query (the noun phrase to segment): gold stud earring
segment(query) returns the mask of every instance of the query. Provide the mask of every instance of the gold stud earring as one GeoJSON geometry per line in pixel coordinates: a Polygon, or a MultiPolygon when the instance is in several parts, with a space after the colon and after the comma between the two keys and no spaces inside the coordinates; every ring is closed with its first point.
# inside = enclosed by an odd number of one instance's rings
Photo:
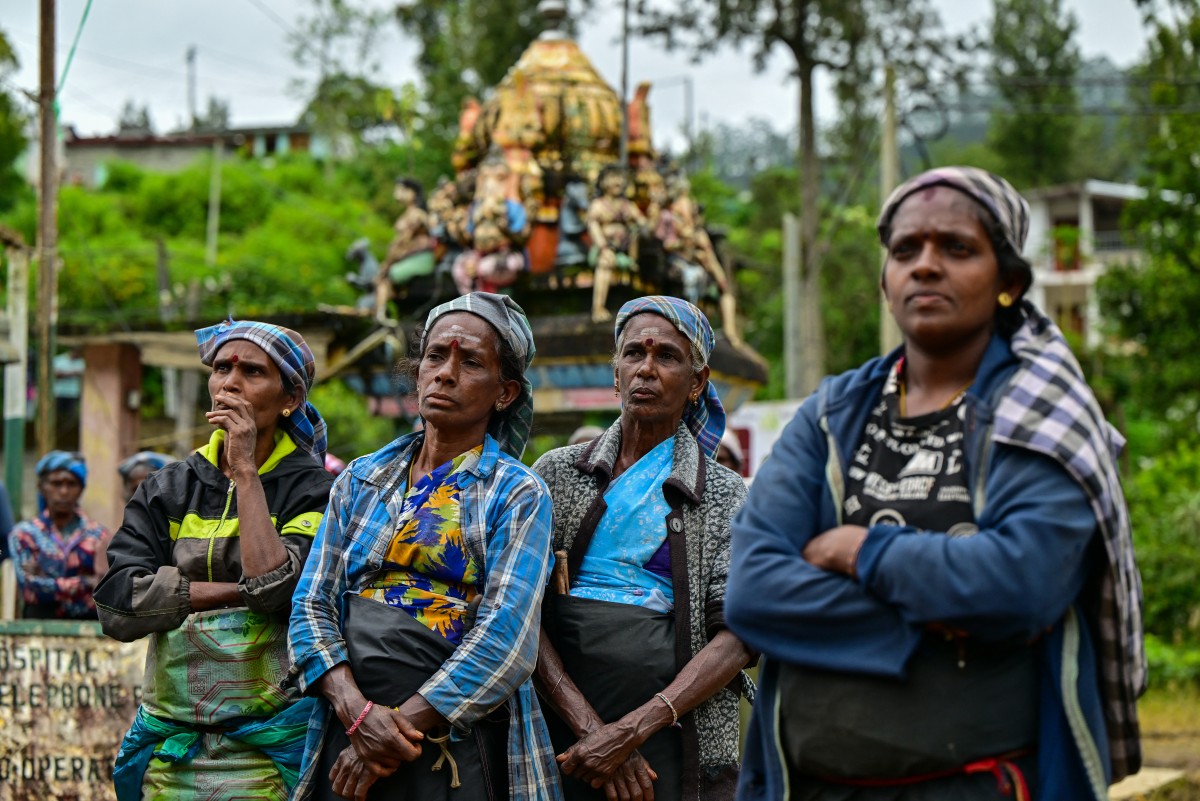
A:
{"type": "Polygon", "coordinates": [[[289,409],[285,408],[282,412],[282,416],[286,418],[290,417],[291,413],[292,413],[291,409],[289,409]]]}
{"type": "Polygon", "coordinates": [[[498,400],[495,405],[496,412],[500,412],[504,410],[505,406],[503,402],[498,400]]]}
{"type": "Polygon", "coordinates": [[[999,305],[1003,308],[1010,308],[1014,303],[1014,299],[1008,292],[1001,292],[999,295],[997,300],[999,305]]]}

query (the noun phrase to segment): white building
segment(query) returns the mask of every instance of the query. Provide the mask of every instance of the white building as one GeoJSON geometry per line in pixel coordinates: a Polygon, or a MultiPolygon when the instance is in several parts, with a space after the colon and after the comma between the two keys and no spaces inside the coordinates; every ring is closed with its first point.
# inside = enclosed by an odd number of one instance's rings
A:
{"type": "Polygon", "coordinates": [[[1023,193],[1031,207],[1030,231],[1024,254],[1034,266],[1034,283],[1028,296],[1066,332],[1078,333],[1090,348],[1100,344],[1099,309],[1095,283],[1108,265],[1135,261],[1140,255],[1131,233],[1122,227],[1125,204],[1145,197],[1145,190],[1138,186],[1093,180],[1031,190],[1023,193]]]}

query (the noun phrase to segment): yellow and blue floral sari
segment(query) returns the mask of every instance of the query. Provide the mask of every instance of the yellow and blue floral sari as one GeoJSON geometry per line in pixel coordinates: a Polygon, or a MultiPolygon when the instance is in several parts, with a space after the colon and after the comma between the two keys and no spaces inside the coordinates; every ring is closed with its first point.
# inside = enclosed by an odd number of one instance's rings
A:
{"type": "Polygon", "coordinates": [[[471,556],[460,523],[461,483],[482,454],[481,445],[441,465],[407,489],[394,535],[384,556],[382,573],[360,593],[364,597],[404,609],[418,621],[456,645],[460,643],[466,627],[470,603],[477,596],[480,567],[471,556]]]}

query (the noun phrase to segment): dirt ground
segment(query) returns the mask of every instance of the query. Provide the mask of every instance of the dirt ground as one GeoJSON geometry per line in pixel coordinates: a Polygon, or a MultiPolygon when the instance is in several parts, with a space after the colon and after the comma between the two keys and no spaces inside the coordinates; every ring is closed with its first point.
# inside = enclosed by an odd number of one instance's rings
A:
{"type": "Polygon", "coordinates": [[[1187,778],[1148,796],[1146,801],[1200,801],[1200,688],[1190,687],[1169,691],[1153,691],[1144,697],[1139,706],[1143,737],[1144,763],[1151,766],[1176,768],[1186,771],[1187,778]]]}

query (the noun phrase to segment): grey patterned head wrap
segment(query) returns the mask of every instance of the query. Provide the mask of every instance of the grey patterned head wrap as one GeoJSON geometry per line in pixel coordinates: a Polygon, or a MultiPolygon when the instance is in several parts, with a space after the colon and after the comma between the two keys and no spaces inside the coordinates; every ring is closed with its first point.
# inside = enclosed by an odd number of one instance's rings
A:
{"type": "Polygon", "coordinates": [[[935,186],[947,186],[968,195],[986,209],[999,224],[1005,239],[1016,255],[1021,254],[1028,234],[1030,213],[1028,203],[1007,180],[981,169],[960,166],[938,168],[921,173],[895,189],[884,204],[877,225],[882,244],[886,247],[893,217],[904,200],[916,192],[935,186]]]}
{"type": "Polygon", "coordinates": [[[520,460],[529,438],[533,414],[532,385],[524,373],[530,365],[536,353],[531,327],[523,309],[508,296],[485,292],[472,292],[431,309],[426,319],[419,352],[424,353],[428,333],[439,318],[452,312],[467,312],[482,318],[494,328],[502,339],[510,345],[524,366],[520,380],[522,385],[519,397],[501,413],[494,413],[489,424],[488,432],[499,444],[501,449],[520,460]]]}

